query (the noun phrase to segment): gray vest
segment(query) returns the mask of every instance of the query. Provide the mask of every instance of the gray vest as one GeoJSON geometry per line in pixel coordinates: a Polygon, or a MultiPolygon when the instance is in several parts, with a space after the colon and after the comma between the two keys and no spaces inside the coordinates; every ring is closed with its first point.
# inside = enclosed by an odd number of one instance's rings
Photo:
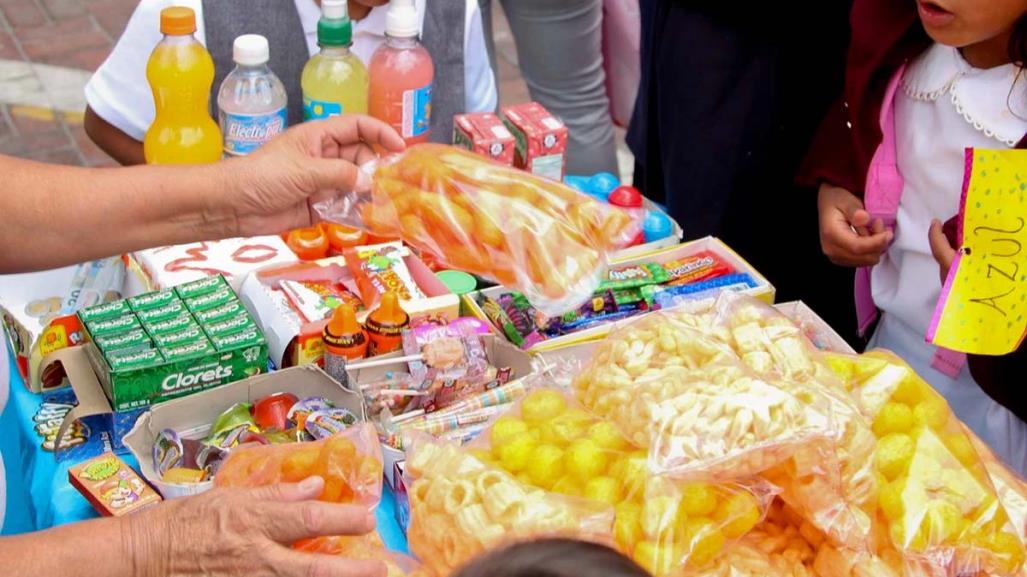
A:
{"type": "MultiPolygon", "coordinates": [[[[289,0],[202,0],[207,48],[214,60],[216,73],[212,89],[211,107],[216,111],[217,93],[222,82],[234,67],[232,51],[235,38],[243,34],[260,34],[268,39],[270,47],[270,67],[285,85],[288,97],[288,116],[290,125],[299,124],[303,120],[301,81],[302,70],[309,57],[305,36],[294,2],[289,0]]],[[[432,97],[431,142],[450,143],[453,135],[453,116],[465,111],[464,42],[465,2],[461,0],[427,0],[423,27],[422,42],[433,58],[435,70],[432,97]]]]}

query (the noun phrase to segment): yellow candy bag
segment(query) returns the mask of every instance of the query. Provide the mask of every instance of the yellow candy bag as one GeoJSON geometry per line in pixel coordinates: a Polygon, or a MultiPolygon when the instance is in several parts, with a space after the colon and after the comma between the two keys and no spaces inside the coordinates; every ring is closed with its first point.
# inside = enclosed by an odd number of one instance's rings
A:
{"type": "Polygon", "coordinates": [[[616,510],[614,537],[619,549],[658,577],[677,575],[689,568],[707,565],[762,518],[764,506],[773,496],[773,488],[767,483],[754,480],[744,483],[714,483],[681,481],[651,472],[647,453],[628,443],[615,426],[585,411],[563,391],[552,388],[537,388],[494,421],[482,435],[468,446],[470,453],[482,461],[494,463],[527,484],[558,493],[604,503],[616,510]]]}
{"type": "Polygon", "coordinates": [[[485,463],[454,445],[420,436],[412,441],[406,462],[405,478],[410,506],[408,540],[411,550],[432,574],[443,577],[486,550],[508,543],[542,537],[567,537],[607,543],[612,542],[613,509],[597,502],[554,494],[525,484],[499,467],[485,463]]]}
{"type": "Polygon", "coordinates": [[[852,393],[866,415],[871,419],[877,445],[873,461],[881,487],[878,497],[878,519],[885,525],[892,544],[907,558],[907,564],[943,568],[951,574],[982,572],[997,575],[1011,575],[1023,566],[1025,554],[1021,529],[1014,527],[1005,508],[999,499],[988,471],[973,442],[944,399],[897,357],[885,351],[873,351],[856,360],[833,354],[829,362],[852,380],[852,393]]]}

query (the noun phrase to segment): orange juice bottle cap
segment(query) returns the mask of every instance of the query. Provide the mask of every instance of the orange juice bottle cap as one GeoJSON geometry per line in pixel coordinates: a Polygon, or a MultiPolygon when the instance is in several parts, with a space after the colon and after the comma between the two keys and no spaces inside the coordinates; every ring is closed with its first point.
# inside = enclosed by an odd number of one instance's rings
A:
{"type": "Polygon", "coordinates": [[[169,35],[185,35],[194,33],[196,30],[196,21],[195,12],[190,8],[179,6],[172,6],[162,10],[160,14],[160,30],[162,34],[169,35]]]}

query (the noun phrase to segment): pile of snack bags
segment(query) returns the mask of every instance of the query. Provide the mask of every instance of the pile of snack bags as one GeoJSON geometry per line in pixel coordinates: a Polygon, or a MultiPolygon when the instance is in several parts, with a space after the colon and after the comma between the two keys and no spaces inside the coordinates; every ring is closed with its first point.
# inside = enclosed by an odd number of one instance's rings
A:
{"type": "Polygon", "coordinates": [[[462,446],[423,435],[410,441],[405,477],[410,503],[409,547],[431,573],[444,576],[482,551],[513,540],[544,536],[566,536],[613,545],[658,577],[777,575],[833,577],[864,576],[1023,575],[1027,487],[968,434],[946,403],[902,361],[883,351],[854,356],[818,352],[795,324],[769,306],[747,297],[726,293],[716,300],[652,314],[615,330],[574,374],[569,390],[550,382],[530,390],[475,440],[462,446]]]}

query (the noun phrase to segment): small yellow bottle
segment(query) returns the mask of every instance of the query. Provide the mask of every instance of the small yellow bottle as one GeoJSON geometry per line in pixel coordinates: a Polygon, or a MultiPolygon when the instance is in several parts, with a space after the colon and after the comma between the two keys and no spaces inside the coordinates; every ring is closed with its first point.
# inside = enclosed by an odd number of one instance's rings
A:
{"type": "Polygon", "coordinates": [[[147,64],[146,75],[154,96],[156,115],[144,138],[144,156],[147,164],[197,164],[217,162],[222,156],[221,131],[209,113],[209,100],[215,71],[212,57],[193,35],[196,30],[195,14],[191,9],[177,6],[166,8],[161,12],[160,25],[164,38],[153,51],[147,64]]]}
{"type": "Polygon", "coordinates": [[[301,81],[304,103],[304,120],[320,119],[343,114],[366,114],[368,110],[369,77],[365,65],[349,50],[352,43],[352,24],[348,16],[347,0],[321,0],[322,16],[318,23],[318,42],[321,50],[308,61],[303,70],[301,81]]]}

